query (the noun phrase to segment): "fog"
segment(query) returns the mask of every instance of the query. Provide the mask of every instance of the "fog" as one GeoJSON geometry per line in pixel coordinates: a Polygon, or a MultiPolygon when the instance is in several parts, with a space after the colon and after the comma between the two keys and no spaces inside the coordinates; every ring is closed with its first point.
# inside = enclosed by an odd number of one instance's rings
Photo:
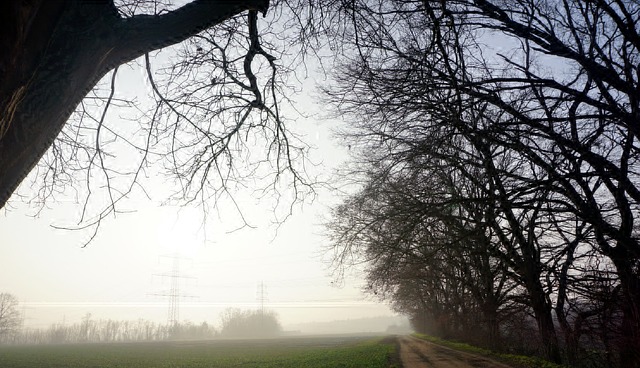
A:
{"type": "Polygon", "coordinates": [[[254,229],[247,228],[228,234],[223,222],[210,219],[204,224],[196,209],[165,207],[150,207],[139,209],[136,213],[124,214],[103,224],[96,237],[89,245],[82,247],[88,233],[54,229],[49,225],[73,216],[74,205],[59,203],[36,218],[30,218],[28,209],[20,207],[4,211],[0,220],[0,231],[3,235],[0,251],[4,260],[0,273],[0,291],[12,294],[18,298],[26,327],[46,327],[54,323],[77,323],[89,312],[94,319],[135,320],[142,319],[165,323],[168,319],[171,293],[179,296],[179,321],[204,322],[217,325],[222,311],[229,307],[256,308],[263,306],[277,313],[284,328],[304,323],[389,315],[393,314],[386,306],[370,299],[361,292],[363,281],[355,275],[348,276],[341,285],[335,285],[321,251],[324,239],[317,224],[317,214],[313,206],[292,217],[277,229],[267,223],[254,229]],[[177,278],[177,290],[172,292],[172,276],[177,278]],[[206,239],[201,227],[207,227],[206,239]]]}
{"type": "MultiPolygon", "coordinates": [[[[284,329],[300,329],[300,324],[396,315],[387,306],[362,293],[364,282],[356,269],[336,284],[322,249],[328,240],[323,236],[322,221],[328,217],[328,207],[339,200],[331,190],[319,187],[313,200],[295,205],[291,216],[280,223],[281,214],[273,212],[273,198],[257,196],[249,182],[245,188],[231,192],[232,198],[209,204],[208,214],[196,205],[180,207],[157,202],[172,187],[161,177],[150,176],[144,179],[146,191],[157,200],[148,200],[142,192],[129,198],[121,207],[125,212],[109,217],[101,223],[93,239],[94,229],[74,230],[81,215],[82,205],[73,190],[60,194],[43,208],[38,204],[25,203],[18,195],[0,212],[0,252],[3,262],[0,272],[0,292],[12,294],[18,299],[26,328],[46,328],[53,324],[80,322],[89,312],[93,319],[132,320],[143,319],[157,323],[168,323],[171,294],[179,295],[178,321],[205,322],[218,327],[222,311],[231,307],[249,309],[263,306],[276,312],[284,329]],[[172,293],[172,275],[176,275],[178,289],[172,293]],[[257,294],[261,283],[264,287],[263,297],[257,294]],[[177,270],[173,265],[175,257],[179,258],[177,270]]],[[[309,159],[318,165],[309,168],[311,175],[322,174],[324,179],[347,158],[347,152],[330,136],[336,122],[309,117],[299,119],[293,128],[313,146],[309,159]]],[[[146,94],[143,78],[137,70],[123,70],[120,89],[133,96],[146,94]]],[[[311,116],[321,108],[312,102],[309,90],[297,97],[299,105],[311,116]]],[[[29,198],[40,185],[30,176],[21,186],[19,194],[29,198]]],[[[292,193],[283,192],[285,199],[292,193]]]]}

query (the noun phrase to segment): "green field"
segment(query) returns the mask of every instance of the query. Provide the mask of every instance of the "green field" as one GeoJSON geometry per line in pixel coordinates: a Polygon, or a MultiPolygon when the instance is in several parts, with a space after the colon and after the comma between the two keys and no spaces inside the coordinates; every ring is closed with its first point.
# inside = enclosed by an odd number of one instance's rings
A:
{"type": "Polygon", "coordinates": [[[305,337],[256,340],[224,340],[168,342],[93,344],[48,345],[32,346],[0,346],[0,367],[23,367],[27,368],[48,367],[131,367],[135,368],[146,367],[244,367],[389,367],[393,358],[395,347],[393,340],[389,339],[365,337],[343,336],[339,337],[305,337]]]}

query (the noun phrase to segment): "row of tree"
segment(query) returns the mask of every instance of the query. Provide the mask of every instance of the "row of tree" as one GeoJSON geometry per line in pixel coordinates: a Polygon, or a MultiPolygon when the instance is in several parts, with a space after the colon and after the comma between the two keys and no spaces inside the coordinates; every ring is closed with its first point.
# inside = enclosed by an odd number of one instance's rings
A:
{"type": "Polygon", "coordinates": [[[204,322],[200,324],[193,324],[189,322],[180,323],[172,326],[141,319],[135,321],[101,320],[91,319],[91,315],[87,314],[80,322],[71,324],[56,323],[47,328],[41,329],[27,328],[16,331],[6,337],[4,342],[15,344],[48,344],[81,343],[133,342],[138,341],[156,341],[190,339],[209,339],[219,336],[218,331],[213,327],[204,322]]]}
{"type": "Polygon", "coordinates": [[[640,58],[639,5],[631,2],[595,0],[525,1],[354,1],[347,7],[349,42],[355,52],[347,54],[325,96],[337,113],[351,123],[341,134],[355,153],[355,165],[348,168],[348,179],[359,186],[334,210],[330,228],[335,265],[343,268],[366,260],[369,290],[394,304],[395,308],[411,317],[417,330],[486,343],[492,347],[529,348],[555,362],[628,367],[640,367],[640,180],[639,176],[640,58]],[[531,332],[538,336],[538,345],[526,340],[531,332]]]}
{"type": "Polygon", "coordinates": [[[71,324],[59,323],[53,324],[47,328],[23,328],[23,319],[19,310],[18,300],[11,294],[0,292],[0,344],[46,344],[79,343],[129,342],[138,341],[191,340],[209,339],[221,337],[236,338],[261,338],[278,336],[282,330],[277,314],[273,311],[253,310],[242,310],[235,308],[230,308],[224,311],[221,316],[221,329],[217,330],[205,322],[194,324],[188,321],[172,325],[162,324],[142,319],[131,321],[93,319],[91,314],[87,313],[80,322],[71,324]]]}

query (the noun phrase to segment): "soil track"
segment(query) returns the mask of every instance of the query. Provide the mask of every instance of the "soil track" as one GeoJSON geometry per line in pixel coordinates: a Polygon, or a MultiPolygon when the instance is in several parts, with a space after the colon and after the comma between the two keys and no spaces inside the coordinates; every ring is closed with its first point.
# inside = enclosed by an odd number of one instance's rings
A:
{"type": "Polygon", "coordinates": [[[484,357],[455,350],[410,336],[399,336],[400,356],[403,368],[513,368],[509,366],[484,357]]]}

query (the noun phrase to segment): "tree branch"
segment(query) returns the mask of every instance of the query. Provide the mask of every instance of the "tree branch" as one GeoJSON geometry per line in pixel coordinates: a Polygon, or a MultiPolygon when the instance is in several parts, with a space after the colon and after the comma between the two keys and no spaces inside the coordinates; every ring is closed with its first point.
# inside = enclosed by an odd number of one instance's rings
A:
{"type": "Polygon", "coordinates": [[[181,42],[194,35],[229,18],[246,10],[256,10],[265,14],[269,5],[269,0],[250,0],[240,1],[218,0],[196,0],[167,14],[161,15],[139,15],[123,20],[119,27],[119,43],[114,54],[115,62],[120,63],[132,60],[146,53],[181,42]]]}

